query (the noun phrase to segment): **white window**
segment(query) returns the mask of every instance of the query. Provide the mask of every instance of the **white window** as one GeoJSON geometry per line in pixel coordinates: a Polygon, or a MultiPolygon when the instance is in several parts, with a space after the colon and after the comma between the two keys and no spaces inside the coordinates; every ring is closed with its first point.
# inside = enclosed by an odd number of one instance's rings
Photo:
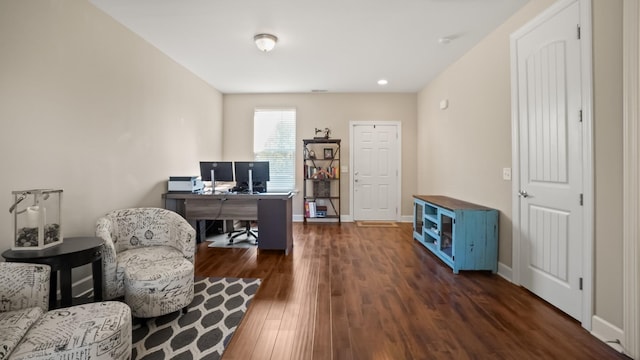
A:
{"type": "Polygon", "coordinates": [[[271,192],[288,191],[295,189],[296,113],[296,109],[256,109],[254,113],[254,159],[257,161],[269,161],[270,169],[270,180],[267,184],[267,190],[271,192]]]}

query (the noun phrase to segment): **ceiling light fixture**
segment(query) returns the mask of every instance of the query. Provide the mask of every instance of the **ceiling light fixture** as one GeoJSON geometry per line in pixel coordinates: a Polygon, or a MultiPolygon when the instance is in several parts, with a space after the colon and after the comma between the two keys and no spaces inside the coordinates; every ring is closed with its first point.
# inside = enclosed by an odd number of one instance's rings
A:
{"type": "Polygon", "coordinates": [[[385,79],[379,79],[377,83],[382,86],[383,85],[387,85],[388,83],[389,82],[385,79]]]}
{"type": "Polygon", "coordinates": [[[278,39],[277,37],[271,34],[263,33],[254,36],[254,39],[255,43],[259,50],[266,52],[273,50],[278,39]]]}

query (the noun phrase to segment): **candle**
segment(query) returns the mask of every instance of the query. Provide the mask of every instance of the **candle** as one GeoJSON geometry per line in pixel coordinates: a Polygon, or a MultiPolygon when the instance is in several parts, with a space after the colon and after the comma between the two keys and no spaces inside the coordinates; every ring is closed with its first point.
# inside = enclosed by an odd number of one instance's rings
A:
{"type": "Polygon", "coordinates": [[[29,206],[27,209],[27,227],[30,228],[37,228],[39,223],[40,217],[40,207],[38,206],[29,206]]]}

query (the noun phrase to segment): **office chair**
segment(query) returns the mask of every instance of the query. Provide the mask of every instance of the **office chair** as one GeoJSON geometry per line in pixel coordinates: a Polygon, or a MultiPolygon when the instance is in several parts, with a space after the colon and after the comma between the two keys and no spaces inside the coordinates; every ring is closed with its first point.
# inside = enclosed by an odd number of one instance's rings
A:
{"type": "MultiPolygon", "coordinates": [[[[242,239],[242,241],[250,241],[250,237],[253,237],[256,241],[252,244],[257,245],[258,237],[257,232],[251,229],[251,221],[245,220],[244,229],[237,230],[233,230],[228,233],[229,240],[228,245],[234,244],[234,239],[242,235],[246,235],[246,239],[242,239]]],[[[254,192],[266,192],[266,182],[254,182],[252,187],[254,192]]],[[[248,190],[245,186],[248,187],[246,183],[237,183],[234,189],[236,191],[240,191],[240,192],[248,190]]]]}
{"type": "Polygon", "coordinates": [[[246,239],[242,239],[238,242],[246,241],[250,241],[250,237],[253,237],[255,240],[254,245],[257,245],[258,240],[258,236],[255,230],[251,230],[251,221],[244,221],[244,228],[237,230],[233,230],[228,233],[229,240],[228,245],[231,245],[235,243],[234,240],[238,237],[242,235],[246,235],[246,239]]]}

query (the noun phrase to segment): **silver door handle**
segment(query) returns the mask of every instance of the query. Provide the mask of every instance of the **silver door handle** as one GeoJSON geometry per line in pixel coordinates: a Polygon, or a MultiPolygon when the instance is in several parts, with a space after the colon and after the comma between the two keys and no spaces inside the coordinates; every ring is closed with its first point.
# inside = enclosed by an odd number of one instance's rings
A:
{"type": "Polygon", "coordinates": [[[523,198],[528,198],[529,196],[529,195],[526,191],[520,190],[518,194],[518,196],[522,197],[523,198]]]}

